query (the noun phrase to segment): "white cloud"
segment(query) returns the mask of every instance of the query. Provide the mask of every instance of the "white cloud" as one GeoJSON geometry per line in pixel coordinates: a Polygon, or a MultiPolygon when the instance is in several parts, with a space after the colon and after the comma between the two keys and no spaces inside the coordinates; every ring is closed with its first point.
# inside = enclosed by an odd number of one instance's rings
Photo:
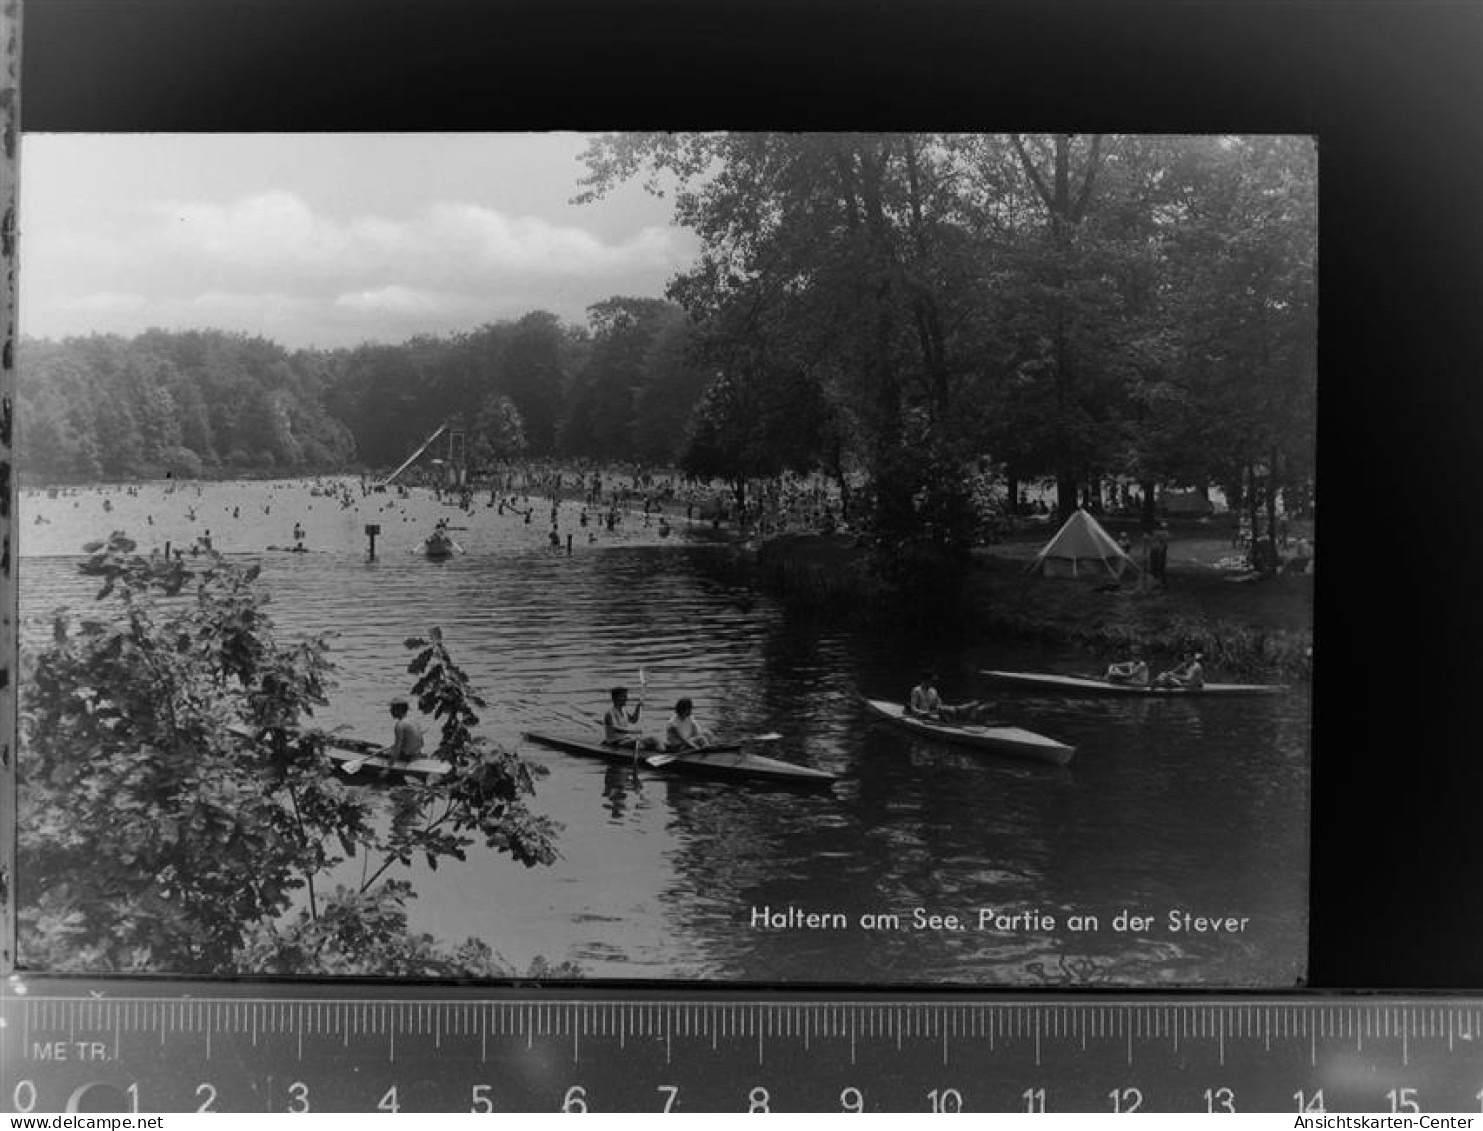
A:
{"type": "Polygon", "coordinates": [[[343,220],[316,212],[297,195],[275,190],[223,204],[180,200],[161,206],[156,219],[156,243],[198,267],[207,266],[228,276],[258,276],[269,272],[290,280],[355,282],[371,276],[395,275],[403,287],[448,280],[470,281],[513,272],[551,277],[601,277],[640,269],[673,268],[686,256],[689,247],[677,231],[651,226],[620,242],[607,242],[583,228],[532,216],[511,216],[481,205],[451,201],[434,202],[404,217],[363,215],[343,220]]]}
{"type": "Polygon", "coordinates": [[[581,139],[554,137],[397,137],[361,144],[356,136],[233,138],[151,137],[29,138],[22,227],[20,315],[23,333],[44,337],[101,332],[132,334],[149,327],[210,327],[262,334],[286,345],[333,345],[455,332],[542,308],[579,323],[589,305],[615,294],[661,294],[666,282],[694,256],[695,237],[664,222],[670,208],[635,191],[594,205],[570,206],[581,139]]]}
{"type": "Polygon", "coordinates": [[[563,275],[607,274],[637,267],[669,266],[677,263],[681,250],[673,232],[649,226],[624,242],[610,245],[582,228],[556,225],[535,217],[509,217],[490,209],[468,204],[435,203],[410,226],[409,234],[418,247],[442,254],[469,256],[471,263],[493,270],[510,270],[563,275]]]}
{"type": "Polygon", "coordinates": [[[397,285],[391,285],[375,289],[340,294],[333,299],[336,307],[355,311],[396,313],[401,314],[431,313],[446,307],[447,301],[430,292],[397,285]]]}
{"type": "Polygon", "coordinates": [[[185,253],[201,255],[225,265],[271,265],[287,267],[335,256],[339,250],[334,229],[321,223],[303,201],[288,192],[268,192],[223,205],[208,202],[176,201],[160,206],[161,235],[167,243],[185,253]]]}

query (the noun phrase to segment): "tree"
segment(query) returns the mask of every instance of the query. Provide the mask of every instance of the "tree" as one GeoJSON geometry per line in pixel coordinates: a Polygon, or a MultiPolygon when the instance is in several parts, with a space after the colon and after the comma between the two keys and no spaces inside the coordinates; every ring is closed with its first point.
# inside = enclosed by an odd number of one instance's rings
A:
{"type": "Polygon", "coordinates": [[[99,336],[25,345],[33,380],[22,386],[21,442],[27,446],[27,465],[55,479],[152,476],[201,464],[199,471],[220,466],[222,452],[239,452],[244,464],[256,457],[271,465],[329,470],[343,466],[355,450],[349,431],[326,411],[323,401],[331,372],[323,356],[306,350],[291,356],[271,342],[213,331],[170,332],[152,329],[130,340],[99,336]],[[28,417],[39,422],[37,431],[27,427],[28,417]]]}
{"type": "Polygon", "coordinates": [[[723,479],[731,485],[739,511],[746,507],[747,480],[777,476],[787,470],[806,471],[817,464],[828,411],[815,383],[796,370],[770,370],[757,363],[721,374],[709,385],[694,410],[688,440],[681,457],[681,468],[693,476],[723,479]]]}
{"type": "Polygon", "coordinates": [[[642,362],[643,382],[635,392],[633,449],[636,459],[649,466],[677,466],[684,450],[689,422],[714,373],[702,355],[703,342],[694,327],[677,307],[672,307],[662,315],[651,344],[642,362]]]}
{"type": "Polygon", "coordinates": [[[101,580],[98,611],[90,615],[56,614],[51,645],[24,657],[27,674],[21,694],[21,810],[25,815],[19,851],[24,955],[29,963],[54,969],[199,973],[453,973],[484,972],[477,943],[453,952],[407,931],[405,907],[413,892],[395,872],[415,859],[461,858],[475,839],[530,866],[554,860],[556,827],[527,808],[539,770],[474,735],[480,701],[436,632],[408,642],[419,707],[442,722],[439,754],[453,766],[443,782],[395,789],[391,828],[378,827],[368,798],[336,782],[325,752],[326,735],[307,723],[332,686],[327,641],[320,637],[279,645],[256,584],[257,571],[208,554],[200,568],[140,555],[126,536],[88,545],[81,572],[101,580]],[[323,891],[325,873],[351,855],[367,860],[366,877],[356,886],[323,891]]]}
{"type": "Polygon", "coordinates": [[[1118,161],[1117,143],[1098,135],[1055,134],[1045,138],[1010,134],[1008,145],[1021,178],[1019,186],[1001,163],[992,182],[1016,200],[1010,211],[1017,219],[1006,240],[1016,311],[1014,366],[1018,395],[1007,400],[1001,434],[1008,440],[1006,451],[1017,464],[1055,469],[1058,511],[1063,520],[1079,505],[1079,488],[1113,455],[1118,434],[1117,405],[1131,326],[1127,287],[1129,250],[1138,246],[1137,211],[1120,214],[1105,202],[1114,195],[1103,190],[1109,168],[1118,161]]]}
{"type": "Polygon", "coordinates": [[[973,190],[978,154],[966,139],[951,135],[903,134],[816,134],[608,135],[593,142],[586,155],[588,199],[627,179],[642,176],[655,192],[674,190],[675,219],[701,237],[699,261],[673,281],[668,292],[715,341],[770,356],[779,368],[808,374],[830,407],[832,441],[824,445],[831,471],[846,485],[845,467],[862,467],[868,479],[869,523],[886,543],[928,532],[956,553],[970,527],[927,517],[954,507],[984,449],[984,407],[1009,369],[996,325],[1002,304],[995,300],[1004,273],[995,243],[999,230],[973,190]]]}
{"type": "Polygon", "coordinates": [[[502,394],[491,394],[480,408],[474,424],[473,450],[477,453],[477,458],[484,462],[510,460],[522,454],[527,448],[525,425],[521,414],[511,398],[502,394]]]}
{"type": "Polygon", "coordinates": [[[633,458],[638,393],[649,380],[647,361],[662,327],[675,317],[675,309],[661,299],[616,296],[588,307],[590,344],[581,367],[575,372],[558,431],[558,445],[565,454],[624,460],[633,458]]]}
{"type": "Polygon", "coordinates": [[[1305,485],[1313,473],[1316,354],[1316,167],[1312,142],[1292,137],[1182,139],[1177,149],[1164,155],[1167,191],[1156,218],[1160,263],[1156,304],[1161,314],[1156,349],[1162,360],[1130,387],[1138,425],[1131,460],[1150,479],[1221,483],[1227,496],[1253,509],[1264,500],[1271,520],[1280,489],[1305,485]]]}
{"type": "Polygon", "coordinates": [[[562,411],[564,391],[576,361],[576,343],[570,331],[555,315],[545,311],[534,311],[508,325],[500,357],[500,387],[520,411],[525,427],[527,441],[533,454],[546,457],[555,451],[557,423],[562,411]]]}

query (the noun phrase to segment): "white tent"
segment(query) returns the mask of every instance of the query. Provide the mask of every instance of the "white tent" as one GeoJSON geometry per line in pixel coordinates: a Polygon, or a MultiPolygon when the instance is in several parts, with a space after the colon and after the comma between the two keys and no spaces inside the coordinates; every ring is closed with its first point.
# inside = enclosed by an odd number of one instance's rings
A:
{"type": "Polygon", "coordinates": [[[1126,572],[1139,570],[1137,566],[1092,516],[1082,509],[1077,509],[1026,568],[1026,572],[1036,572],[1055,577],[1122,578],[1126,572]]]}

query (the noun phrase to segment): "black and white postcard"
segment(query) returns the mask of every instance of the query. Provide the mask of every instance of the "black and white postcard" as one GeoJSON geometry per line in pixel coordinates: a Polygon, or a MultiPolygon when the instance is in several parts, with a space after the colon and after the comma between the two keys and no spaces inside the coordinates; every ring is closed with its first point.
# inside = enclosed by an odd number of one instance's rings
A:
{"type": "Polygon", "coordinates": [[[1296,987],[1307,977],[1316,474],[1318,170],[1315,138],[1296,134],[554,133],[28,134],[23,141],[19,391],[19,965],[33,971],[1065,988],[1296,987]]]}

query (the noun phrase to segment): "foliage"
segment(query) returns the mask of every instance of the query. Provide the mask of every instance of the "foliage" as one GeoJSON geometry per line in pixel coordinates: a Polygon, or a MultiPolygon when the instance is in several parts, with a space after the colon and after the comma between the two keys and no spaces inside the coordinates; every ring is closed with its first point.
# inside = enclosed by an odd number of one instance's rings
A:
{"type": "Polygon", "coordinates": [[[603,135],[586,152],[589,199],[632,177],[675,199],[675,219],[701,237],[700,257],[669,288],[713,344],[787,360],[772,371],[811,373],[872,487],[874,536],[885,544],[927,540],[951,554],[972,531],[955,516],[977,459],[992,456],[1016,478],[1052,474],[1060,481],[1062,510],[1075,506],[1079,486],[1106,474],[1193,484],[1222,481],[1275,447],[1290,482],[1312,472],[1314,172],[1311,143],[1297,138],[1157,138],[1101,135],[773,134],[648,134],[603,135]]]}
{"type": "Polygon", "coordinates": [[[738,484],[779,467],[825,469],[850,493],[849,470],[864,473],[873,535],[883,544],[927,540],[951,557],[976,533],[956,516],[975,470],[986,459],[1015,480],[1054,475],[1064,512],[1086,484],[1114,475],[1145,485],[1219,486],[1252,499],[1312,481],[1316,376],[1316,160],[1311,140],[1293,137],[750,133],[630,133],[595,137],[585,155],[584,200],[633,178],[674,200],[674,220],[699,236],[699,255],[671,281],[666,299],[618,295],[592,306],[580,327],[541,310],[451,337],[292,355],[268,342],[208,332],[35,343],[18,417],[26,468],[52,478],[249,469],[293,470],[358,459],[391,468],[438,424],[460,421],[482,459],[565,457],[684,465],[738,484]]]}
{"type": "Polygon", "coordinates": [[[723,479],[733,484],[739,503],[744,503],[746,480],[776,477],[787,470],[807,471],[818,463],[828,409],[816,384],[798,371],[773,371],[754,365],[722,373],[711,382],[694,410],[681,460],[682,469],[695,476],[723,479]]]}
{"type": "Polygon", "coordinates": [[[354,457],[355,446],[349,430],[325,411],[322,397],[325,375],[321,356],[305,351],[293,354],[264,339],[213,331],[169,332],[153,329],[130,340],[99,335],[56,342],[26,341],[27,380],[21,383],[17,438],[28,473],[50,480],[198,475],[208,468],[241,471],[267,466],[290,471],[340,470],[354,457]]]}
{"type": "Polygon", "coordinates": [[[471,449],[476,463],[509,460],[520,456],[527,448],[524,422],[518,408],[508,396],[503,394],[490,394],[481,407],[475,421],[471,449]]]}
{"type": "Polygon", "coordinates": [[[569,387],[558,425],[558,449],[565,455],[624,461],[641,452],[663,463],[676,457],[688,414],[704,386],[706,377],[687,358],[687,331],[681,311],[671,303],[651,298],[615,297],[589,307],[589,347],[569,387]]]}
{"type": "Polygon", "coordinates": [[[117,532],[107,542],[88,545],[81,572],[100,580],[99,609],[86,616],[57,611],[50,645],[23,657],[19,865],[23,956],[29,965],[54,969],[129,972],[229,973],[267,969],[284,974],[453,970],[467,956],[469,973],[488,972],[477,946],[452,953],[408,931],[405,907],[412,890],[391,869],[462,856],[475,839],[530,866],[555,860],[555,825],[527,809],[537,771],[512,754],[492,749],[472,732],[479,700],[436,632],[413,643],[418,703],[443,722],[440,752],[455,768],[439,784],[391,789],[389,821],[378,814],[377,795],[338,782],[325,751],[326,734],[305,724],[330,690],[332,670],[324,637],[281,645],[275,638],[254,567],[243,567],[209,554],[197,564],[138,555],[134,542],[117,532]],[[362,860],[362,878],[354,887],[343,881],[350,858],[362,860]]]}

